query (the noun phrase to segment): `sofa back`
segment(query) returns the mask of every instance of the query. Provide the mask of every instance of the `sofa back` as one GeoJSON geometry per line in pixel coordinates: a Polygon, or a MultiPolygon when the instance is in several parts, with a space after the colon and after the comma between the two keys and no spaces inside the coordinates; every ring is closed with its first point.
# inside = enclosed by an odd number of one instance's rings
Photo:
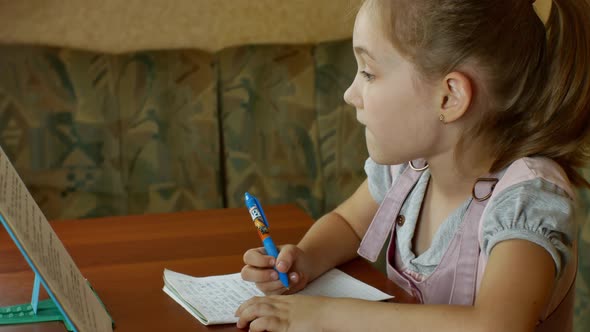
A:
{"type": "Polygon", "coordinates": [[[243,206],[243,192],[249,191],[259,196],[264,204],[296,202],[316,217],[334,206],[353,191],[364,177],[362,166],[367,154],[361,126],[356,122],[354,110],[345,104],[341,96],[353,78],[356,66],[348,40],[317,45],[279,46],[250,46],[231,48],[216,53],[182,50],[148,51],[116,55],[69,49],[32,46],[0,46],[0,143],[49,219],[79,218],[243,206]]]}

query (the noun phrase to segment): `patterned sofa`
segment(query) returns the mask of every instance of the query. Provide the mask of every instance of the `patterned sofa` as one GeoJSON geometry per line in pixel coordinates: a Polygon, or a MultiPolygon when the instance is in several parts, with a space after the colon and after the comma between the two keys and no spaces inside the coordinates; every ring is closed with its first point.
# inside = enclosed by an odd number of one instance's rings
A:
{"type": "MultiPolygon", "coordinates": [[[[272,0],[217,0],[215,8],[206,8],[207,0],[178,0],[167,2],[152,2],[104,0],[91,8],[82,8],[72,0],[41,2],[30,0],[0,4],[0,145],[9,156],[35,198],[49,219],[80,218],[242,206],[243,192],[249,191],[259,196],[264,204],[297,203],[315,218],[331,209],[354,190],[364,177],[362,166],[367,155],[362,128],[356,123],[354,111],[342,101],[343,92],[352,80],[356,66],[350,46],[351,17],[339,28],[326,18],[338,10],[342,17],[347,16],[342,4],[350,1],[297,1],[269,7],[272,0]],[[244,12],[266,17],[264,21],[238,20],[244,12]],[[124,14],[133,12],[133,20],[126,22],[124,14]],[[305,15],[284,15],[306,9],[305,15]],[[198,19],[200,30],[191,25],[198,19]],[[233,23],[219,26],[218,21],[233,23]]],[[[590,223],[586,217],[580,225],[580,272],[577,280],[576,331],[587,331],[590,326],[590,223]]],[[[588,207],[590,203],[588,190],[580,194],[588,207]]]]}
{"type": "Polygon", "coordinates": [[[319,45],[238,47],[211,54],[193,50],[145,51],[121,55],[101,54],[70,49],[26,46],[2,46],[0,52],[0,142],[48,217],[52,219],[75,218],[242,206],[243,192],[248,190],[260,196],[264,203],[297,202],[315,216],[331,207],[363,180],[362,161],[367,156],[361,129],[356,124],[354,111],[342,104],[342,93],[354,74],[349,40],[319,45]]]}

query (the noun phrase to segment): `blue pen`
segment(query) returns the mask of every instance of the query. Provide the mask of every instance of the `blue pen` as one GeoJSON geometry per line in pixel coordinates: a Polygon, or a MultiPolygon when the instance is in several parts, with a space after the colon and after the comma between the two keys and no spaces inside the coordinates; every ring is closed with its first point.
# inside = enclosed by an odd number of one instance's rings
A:
{"type": "MultiPolygon", "coordinates": [[[[278,255],[278,251],[270,235],[269,230],[269,225],[261,206],[257,199],[252,195],[246,192],[245,195],[245,204],[248,209],[255,226],[262,241],[267,254],[275,258],[276,259],[278,255]]],[[[274,268],[279,274],[279,278],[283,285],[287,288],[289,287],[288,277],[286,273],[280,272],[274,268]]]]}

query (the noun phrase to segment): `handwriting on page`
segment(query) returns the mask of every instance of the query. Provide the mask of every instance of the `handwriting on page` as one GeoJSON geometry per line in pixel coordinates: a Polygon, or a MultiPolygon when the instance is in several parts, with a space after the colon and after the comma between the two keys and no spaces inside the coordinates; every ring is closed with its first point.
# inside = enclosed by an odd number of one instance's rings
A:
{"type": "Polygon", "coordinates": [[[237,308],[244,302],[254,296],[261,296],[264,294],[258,290],[253,283],[246,282],[242,280],[239,274],[235,274],[213,277],[193,278],[167,270],[166,278],[169,283],[174,285],[177,292],[182,295],[186,302],[196,309],[210,321],[238,322],[234,315],[237,308]]]}
{"type": "Polygon", "coordinates": [[[87,284],[74,262],[49,224],[47,220],[2,150],[0,148],[0,212],[10,229],[45,281],[76,327],[83,331],[112,331],[110,318],[87,284]]]}
{"type": "MultiPolygon", "coordinates": [[[[245,301],[254,296],[263,296],[262,292],[257,289],[254,283],[243,281],[239,273],[206,277],[193,277],[168,270],[164,270],[165,291],[203,323],[207,325],[226,323],[236,323],[237,319],[234,314],[238,307],[245,301]],[[168,292],[172,288],[175,294],[168,292]]],[[[376,301],[386,300],[392,297],[365,283],[348,275],[337,269],[332,269],[312,282],[302,291],[297,294],[333,297],[345,297],[376,301]]]]}

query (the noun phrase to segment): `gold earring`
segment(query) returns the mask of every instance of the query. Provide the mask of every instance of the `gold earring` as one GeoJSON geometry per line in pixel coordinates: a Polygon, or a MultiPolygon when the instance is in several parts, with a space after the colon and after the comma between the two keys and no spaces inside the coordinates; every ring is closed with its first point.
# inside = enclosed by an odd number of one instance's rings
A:
{"type": "Polygon", "coordinates": [[[446,123],[445,120],[445,118],[443,114],[440,114],[439,119],[442,123],[446,123]]]}

